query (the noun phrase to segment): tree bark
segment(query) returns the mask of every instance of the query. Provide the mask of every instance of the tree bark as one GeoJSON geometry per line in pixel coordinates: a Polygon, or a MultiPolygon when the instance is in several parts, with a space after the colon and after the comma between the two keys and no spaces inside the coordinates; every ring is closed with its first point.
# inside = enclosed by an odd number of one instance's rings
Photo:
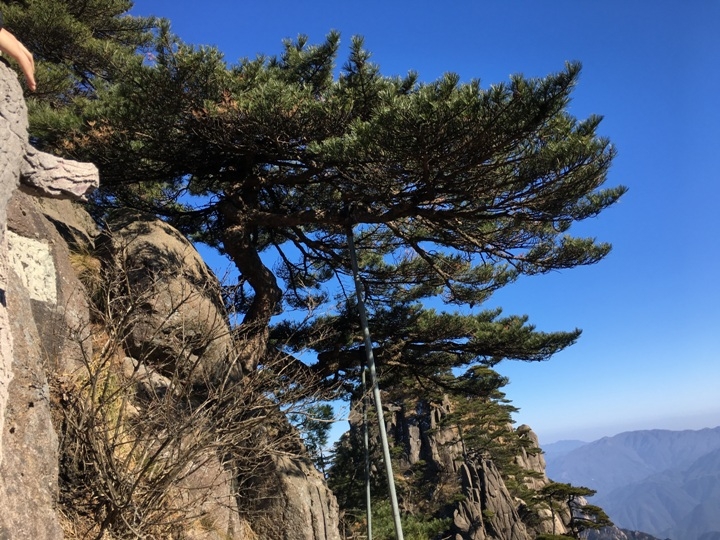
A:
{"type": "Polygon", "coordinates": [[[223,214],[227,224],[222,237],[224,250],[231,259],[243,277],[252,288],[255,294],[252,302],[238,330],[237,338],[240,342],[238,348],[241,352],[241,364],[246,372],[254,371],[267,352],[270,319],[275,313],[282,299],[282,292],[272,271],[262,262],[252,237],[250,225],[237,209],[228,204],[223,209],[223,214]]]}

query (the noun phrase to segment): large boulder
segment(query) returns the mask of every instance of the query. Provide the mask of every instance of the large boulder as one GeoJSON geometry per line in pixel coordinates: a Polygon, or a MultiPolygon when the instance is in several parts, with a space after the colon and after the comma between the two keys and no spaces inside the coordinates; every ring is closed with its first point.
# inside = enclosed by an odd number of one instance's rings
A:
{"type": "Polygon", "coordinates": [[[102,237],[101,247],[113,268],[106,274],[109,279],[118,279],[124,289],[116,288],[117,294],[126,296],[126,301],[118,303],[124,311],[134,305],[134,314],[125,343],[128,354],[169,377],[178,376],[200,383],[212,381],[220,374],[224,374],[235,359],[232,353],[234,345],[217,280],[190,242],[171,226],[152,216],[128,210],[119,213],[108,223],[108,229],[102,237]]]}
{"type": "Polygon", "coordinates": [[[499,472],[491,460],[482,459],[479,463],[467,461],[460,464],[460,470],[464,499],[458,503],[453,516],[452,530],[454,534],[454,540],[484,540],[488,538],[503,540],[529,540],[534,537],[529,534],[517,511],[517,503],[509,493],[499,472]]]}
{"type": "Polygon", "coordinates": [[[254,529],[264,538],[271,538],[275,540],[340,540],[339,529],[339,509],[334,496],[328,488],[323,477],[306,457],[295,455],[275,456],[268,472],[272,479],[269,485],[274,485],[276,489],[274,496],[269,498],[270,502],[266,508],[267,516],[254,523],[254,529]]]}

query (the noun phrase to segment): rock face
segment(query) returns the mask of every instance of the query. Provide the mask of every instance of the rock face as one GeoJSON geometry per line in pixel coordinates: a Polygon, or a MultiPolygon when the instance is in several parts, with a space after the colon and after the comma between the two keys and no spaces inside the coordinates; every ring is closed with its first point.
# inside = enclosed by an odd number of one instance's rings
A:
{"type": "MultiPolygon", "coordinates": [[[[388,432],[404,450],[396,476],[420,463],[432,474],[432,482],[440,489],[446,489],[448,494],[459,489],[461,496],[459,502],[455,503],[451,511],[452,521],[450,529],[443,537],[455,540],[533,540],[539,533],[553,533],[553,522],[549,512],[541,514],[542,520],[525,523],[523,516],[524,502],[512,496],[494,463],[488,459],[471,460],[464,455],[462,446],[455,432],[442,424],[442,418],[450,412],[450,404],[446,402],[441,404],[387,405],[388,432]]],[[[523,451],[516,459],[516,463],[523,468],[537,473],[537,477],[525,482],[529,488],[536,490],[548,483],[544,468],[544,461],[540,453],[533,454],[523,451]]],[[[537,437],[527,425],[517,427],[518,434],[529,439],[534,447],[538,446],[537,437]]],[[[559,519],[555,521],[555,530],[559,535],[567,530],[559,519]]]]}
{"type": "Polygon", "coordinates": [[[456,540],[481,540],[487,538],[496,538],[506,540],[524,540],[531,538],[518,513],[515,502],[509,493],[499,473],[491,460],[483,460],[479,463],[467,462],[460,464],[462,488],[465,499],[459,503],[453,517],[453,527],[456,540]]]}
{"type": "MultiPolygon", "coordinates": [[[[646,533],[622,529],[614,526],[612,527],[607,527],[600,530],[591,530],[586,533],[586,540],[658,540],[657,538],[646,533]]],[[[709,537],[702,540],[713,540],[709,537]]]]}
{"type": "Polygon", "coordinates": [[[280,456],[274,460],[272,470],[268,474],[274,477],[273,485],[277,486],[278,494],[269,507],[267,517],[257,524],[254,528],[261,538],[271,538],[275,540],[340,540],[339,527],[339,511],[334,496],[328,491],[323,478],[309,460],[280,456]]]}
{"type": "Polygon", "coordinates": [[[219,284],[197,252],[177,230],[151,216],[125,210],[108,224],[110,232],[100,238],[99,247],[116,266],[119,273],[127,277],[125,294],[138,304],[138,315],[126,342],[130,355],[142,359],[170,377],[179,369],[186,372],[177,374],[187,378],[202,380],[212,378],[232,355],[233,344],[230,328],[225,317],[219,284]]]}
{"type": "MultiPolygon", "coordinates": [[[[186,374],[201,386],[214,378],[220,365],[238,357],[223,310],[218,285],[191,245],[175,229],[145,216],[125,214],[112,223],[112,234],[100,237],[88,214],[61,197],[80,199],[98,182],[94,166],[62,160],[38,152],[27,144],[27,117],[20,87],[13,72],[0,62],[0,540],[56,540],[81,534],[59,511],[59,493],[68,480],[59,474],[61,449],[70,443],[62,414],[70,397],[63,394],[66,383],[86,377],[88,369],[105,351],[99,350],[111,329],[105,328],[93,313],[92,280],[105,276],[98,260],[104,260],[105,268],[126,269],[122,301],[141,309],[116,354],[107,357],[118,364],[110,384],[125,376],[148,394],[155,393],[175,377],[186,374]],[[196,365],[190,373],[180,373],[176,366],[196,365]]],[[[253,540],[263,537],[285,540],[338,540],[339,532],[337,503],[322,478],[302,452],[274,458],[269,469],[276,508],[269,523],[254,523],[238,504],[237,487],[241,482],[226,455],[210,448],[198,455],[165,492],[179,522],[172,538],[195,540],[253,540]],[[259,532],[272,529],[283,534],[265,537],[259,532]]],[[[140,413],[132,404],[134,394],[122,399],[126,419],[140,413]]],[[[184,438],[176,448],[185,449],[184,438]]]]}
{"type": "MultiPolygon", "coordinates": [[[[57,436],[51,418],[50,390],[45,369],[56,359],[66,358],[70,349],[74,349],[75,357],[79,359],[77,347],[65,339],[69,331],[83,332],[83,322],[87,320],[87,307],[81,294],[82,288],[70,270],[62,239],[52,227],[24,211],[29,198],[17,190],[19,182],[27,189],[46,196],[80,198],[99,184],[97,170],[93,165],[67,161],[37,151],[28,144],[27,114],[21,90],[15,75],[4,63],[0,63],[0,538],[25,539],[62,539],[59,517],[55,511],[58,486],[57,436]]],[[[83,342],[80,337],[74,344],[83,342]]]]}

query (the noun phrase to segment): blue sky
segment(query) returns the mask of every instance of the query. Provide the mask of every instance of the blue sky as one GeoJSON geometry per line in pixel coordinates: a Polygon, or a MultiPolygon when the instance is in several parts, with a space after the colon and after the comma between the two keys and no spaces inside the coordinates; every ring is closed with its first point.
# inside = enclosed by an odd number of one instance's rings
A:
{"type": "Polygon", "coordinates": [[[631,429],[692,429],[720,426],[720,295],[717,281],[720,258],[720,215],[716,207],[720,197],[720,31],[720,2],[711,0],[641,1],[542,0],[362,1],[264,0],[242,1],[136,0],[133,14],[162,16],[171,20],[173,31],[188,43],[216,45],[231,64],[243,57],[280,53],[281,39],[306,34],[317,43],[332,29],[340,31],[346,47],[352,35],[361,35],[384,75],[403,75],[414,69],[423,81],[432,81],[450,70],[465,79],[479,78],[484,85],[507,80],[512,72],[539,77],[562,68],[566,60],[581,60],[584,70],[570,110],[581,119],[595,112],[606,117],[599,131],[613,141],[619,151],[607,185],[624,184],[631,189],[618,205],[573,231],[611,242],[615,250],[599,265],[525,279],[496,294],[487,307],[502,306],[507,314],[524,312],[540,330],[584,329],[579,343],[542,364],[503,363],[498,370],[511,378],[506,395],[520,410],[515,420],[531,425],[544,443],[573,438],[591,440],[631,429]]]}

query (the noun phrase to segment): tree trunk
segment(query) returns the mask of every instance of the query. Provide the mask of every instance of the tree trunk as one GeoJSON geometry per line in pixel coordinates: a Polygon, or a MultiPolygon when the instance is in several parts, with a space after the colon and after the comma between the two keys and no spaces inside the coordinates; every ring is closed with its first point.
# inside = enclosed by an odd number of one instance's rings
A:
{"type": "Polygon", "coordinates": [[[223,233],[223,248],[256,294],[238,330],[237,338],[241,341],[239,347],[243,369],[247,372],[253,371],[266,353],[269,334],[269,322],[282,298],[282,292],[273,273],[264,265],[254,244],[248,224],[236,212],[232,215],[225,211],[225,217],[229,224],[223,233]]]}

